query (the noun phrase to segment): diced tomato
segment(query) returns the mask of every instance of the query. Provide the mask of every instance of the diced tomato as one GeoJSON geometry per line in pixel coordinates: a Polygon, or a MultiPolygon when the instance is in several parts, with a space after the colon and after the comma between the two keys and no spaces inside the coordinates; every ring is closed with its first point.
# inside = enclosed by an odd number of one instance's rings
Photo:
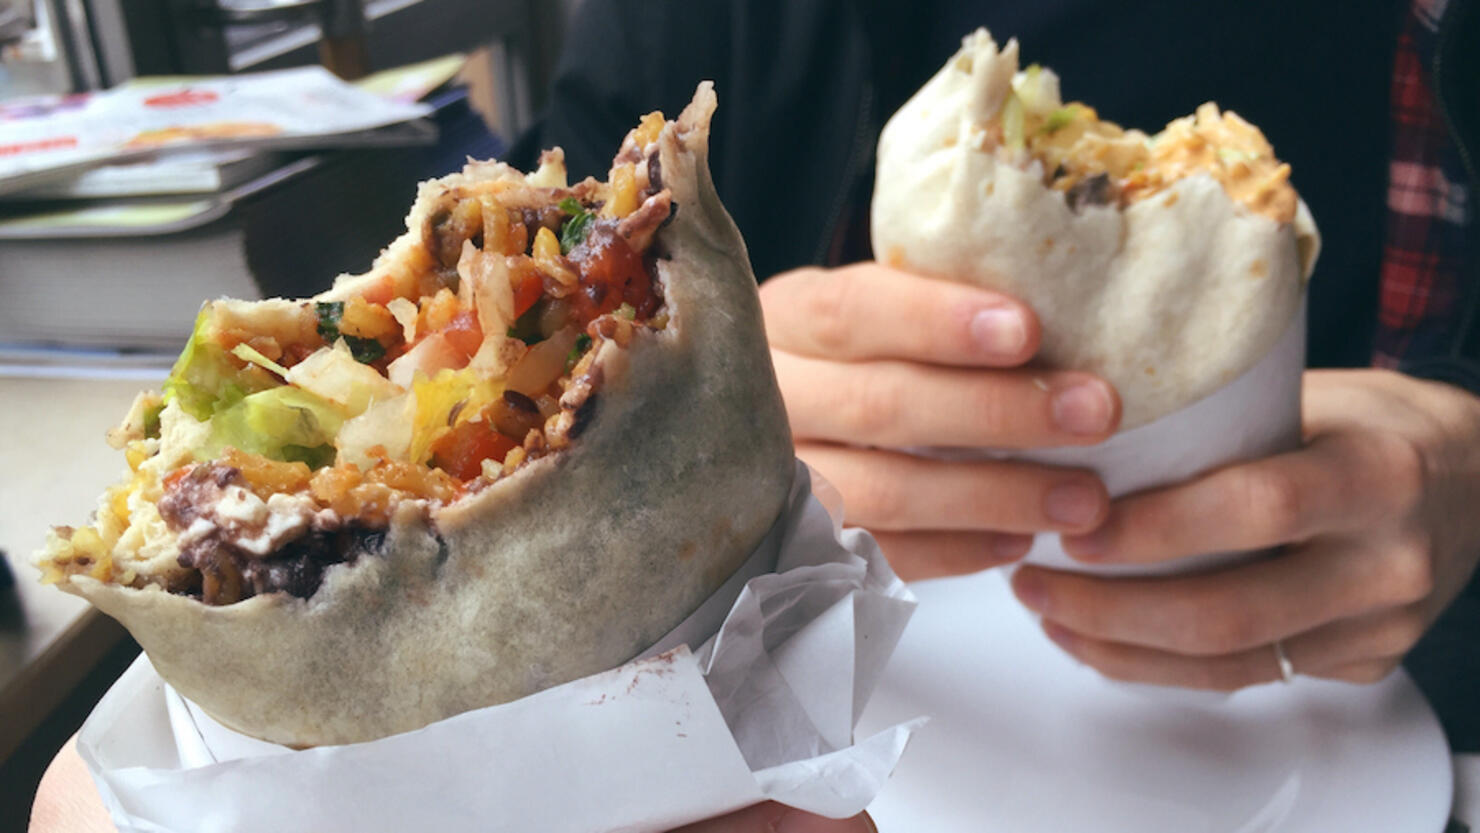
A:
{"type": "Polygon", "coordinates": [[[431,464],[464,481],[472,480],[481,474],[483,460],[490,459],[502,461],[506,454],[518,445],[515,441],[499,433],[486,421],[462,423],[433,443],[431,464]]]}
{"type": "Polygon", "coordinates": [[[469,309],[456,314],[442,332],[450,344],[457,350],[469,358],[480,348],[483,338],[483,334],[475,313],[469,309]]]}
{"type": "Polygon", "coordinates": [[[641,319],[654,313],[658,304],[642,255],[636,252],[618,235],[614,226],[598,224],[590,231],[586,241],[570,255],[580,268],[580,288],[571,296],[575,320],[583,327],[596,317],[614,311],[624,303],[631,304],[641,319]]]}
{"type": "Polygon", "coordinates": [[[514,286],[514,314],[516,319],[524,314],[539,300],[543,293],[543,283],[537,270],[530,269],[520,273],[514,286]]]}
{"type": "Polygon", "coordinates": [[[166,490],[171,489],[183,479],[191,470],[194,466],[186,465],[175,470],[168,475],[163,480],[163,486],[166,490]]]}

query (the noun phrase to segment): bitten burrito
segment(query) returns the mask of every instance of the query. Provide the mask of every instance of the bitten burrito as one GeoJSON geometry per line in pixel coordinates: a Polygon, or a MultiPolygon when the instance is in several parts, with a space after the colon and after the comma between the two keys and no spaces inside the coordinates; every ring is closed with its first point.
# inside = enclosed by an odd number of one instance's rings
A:
{"type": "Polygon", "coordinates": [[[132,475],[106,492],[91,526],[56,528],[39,560],[47,578],[126,624],[162,677],[224,725],[251,736],[299,747],[364,741],[408,730],[620,665],[645,650],[689,615],[743,563],[769,530],[788,495],[795,463],[744,243],[716,196],[706,161],[714,94],[707,82],[675,122],[651,113],[623,141],[607,180],[568,184],[561,151],[548,151],[532,175],[483,161],[421,187],[402,234],[363,276],[345,276],[315,299],[208,302],[161,395],[143,394],[109,440],[124,451],[132,475]]]}
{"type": "Polygon", "coordinates": [[[964,38],[962,49],[891,118],[881,134],[872,216],[874,252],[881,261],[940,278],[963,281],[1004,292],[1029,304],[1044,324],[1039,360],[1048,366],[1096,372],[1118,388],[1123,402],[1123,430],[1183,408],[1231,381],[1254,365],[1292,324],[1320,246],[1313,219],[1289,182],[1290,171],[1256,127],[1209,102],[1152,137],[1100,119],[1089,105],[1061,102],[1057,76],[1036,64],[1020,72],[1016,40],[1000,49],[984,29],[964,38]]]}

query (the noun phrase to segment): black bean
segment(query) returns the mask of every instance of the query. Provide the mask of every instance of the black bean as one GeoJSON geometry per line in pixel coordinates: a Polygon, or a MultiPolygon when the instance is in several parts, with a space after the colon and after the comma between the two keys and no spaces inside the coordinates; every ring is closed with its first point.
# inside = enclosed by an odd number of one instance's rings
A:
{"type": "Polygon", "coordinates": [[[1071,186],[1066,193],[1066,200],[1069,207],[1076,212],[1085,206],[1100,206],[1109,204],[1116,199],[1115,188],[1107,173],[1100,173],[1085,178],[1071,186]]]}
{"type": "Polygon", "coordinates": [[[648,191],[651,193],[656,193],[662,190],[662,177],[660,153],[656,149],[648,158],[647,168],[648,172],[649,184],[648,191]]]}
{"type": "Polygon", "coordinates": [[[593,392],[575,410],[572,424],[567,435],[570,440],[575,440],[583,433],[595,416],[597,405],[597,394],[593,392]]]}
{"type": "Polygon", "coordinates": [[[503,394],[504,401],[513,408],[527,413],[538,414],[538,407],[536,403],[526,395],[514,390],[506,390],[503,394]]]}

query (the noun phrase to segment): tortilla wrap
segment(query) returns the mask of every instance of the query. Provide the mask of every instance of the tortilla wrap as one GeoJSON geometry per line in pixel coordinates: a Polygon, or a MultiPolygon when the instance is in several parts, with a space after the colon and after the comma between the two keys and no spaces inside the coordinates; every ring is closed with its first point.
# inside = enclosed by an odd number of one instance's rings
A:
{"type": "Polygon", "coordinates": [[[1056,76],[1036,66],[1020,73],[1015,40],[1000,49],[984,29],[964,38],[963,48],[890,119],[881,134],[872,214],[874,254],[883,262],[923,274],[1001,291],[1028,304],[1043,322],[1038,362],[1049,367],[1094,372],[1115,386],[1123,401],[1122,430],[1144,424],[1198,400],[1248,370],[1291,325],[1319,249],[1319,237],[1308,210],[1287,185],[1288,166],[1280,165],[1255,127],[1209,104],[1155,137],[1097,122],[1090,107],[1060,103],[1056,76]],[[1115,167],[1120,154],[1157,157],[1173,140],[1217,144],[1220,136],[1234,130],[1256,150],[1214,146],[1204,170],[1177,170],[1137,199],[1075,205],[1076,189],[1051,187],[1056,174],[1031,147],[1051,143],[1053,131],[1086,119],[1102,132],[1072,147],[1047,148],[1066,163],[1081,162],[1107,188],[1147,177],[1142,161],[1115,167]],[[1264,199],[1287,198],[1287,216],[1242,196],[1257,188],[1264,199]],[[1268,182],[1239,181],[1239,176],[1268,176],[1268,182]]]}
{"type": "MultiPolygon", "coordinates": [[[[329,568],[316,592],[306,599],[273,592],[216,607],[154,586],[137,589],[70,574],[60,581],[61,588],[84,597],[129,628],[163,678],[220,722],[244,734],[297,747],[358,742],[415,729],[467,710],[492,705],[619,665],[639,654],[686,617],[744,562],[778,515],[793,478],[793,451],[766,345],[755,285],[742,238],[717,198],[707,165],[707,140],[716,97],[707,81],[679,119],[665,124],[657,140],[663,183],[680,209],[657,234],[657,274],[670,316],[666,327],[634,338],[625,349],[604,341],[594,362],[605,373],[590,426],[567,449],[532,461],[490,486],[424,516],[403,506],[392,516],[382,552],[329,568]]],[[[490,177],[520,176],[505,167],[478,163],[438,183],[424,184],[404,234],[364,277],[345,278],[322,298],[338,298],[404,266],[405,253],[416,250],[430,200],[446,188],[490,177]]]]}

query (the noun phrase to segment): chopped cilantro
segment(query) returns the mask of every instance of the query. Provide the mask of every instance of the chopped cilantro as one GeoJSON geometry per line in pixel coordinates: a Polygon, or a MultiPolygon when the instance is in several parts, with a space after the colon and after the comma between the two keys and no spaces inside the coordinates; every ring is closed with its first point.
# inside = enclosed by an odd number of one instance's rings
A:
{"type": "Polygon", "coordinates": [[[345,335],[340,334],[339,324],[343,314],[344,302],[317,302],[315,306],[318,319],[317,330],[320,336],[331,345],[340,338],[344,339],[355,361],[365,364],[370,364],[382,358],[386,352],[384,345],[374,339],[345,335]]]}
{"type": "Polygon", "coordinates": [[[561,254],[567,254],[584,240],[588,232],[590,224],[595,220],[595,214],[587,210],[573,197],[566,197],[558,203],[559,209],[570,215],[570,219],[564,224],[560,232],[561,254]]]}
{"type": "Polygon", "coordinates": [[[342,317],[344,306],[344,302],[316,302],[315,307],[318,319],[317,330],[319,334],[328,343],[332,344],[340,337],[339,324],[342,317]]]}
{"type": "Polygon", "coordinates": [[[383,357],[386,353],[386,348],[378,340],[349,336],[343,336],[349,347],[351,354],[355,360],[363,364],[371,364],[383,357]]]}
{"type": "Polygon", "coordinates": [[[567,357],[566,370],[568,371],[575,365],[590,346],[592,341],[589,335],[582,333],[577,338],[575,344],[567,357]]]}

